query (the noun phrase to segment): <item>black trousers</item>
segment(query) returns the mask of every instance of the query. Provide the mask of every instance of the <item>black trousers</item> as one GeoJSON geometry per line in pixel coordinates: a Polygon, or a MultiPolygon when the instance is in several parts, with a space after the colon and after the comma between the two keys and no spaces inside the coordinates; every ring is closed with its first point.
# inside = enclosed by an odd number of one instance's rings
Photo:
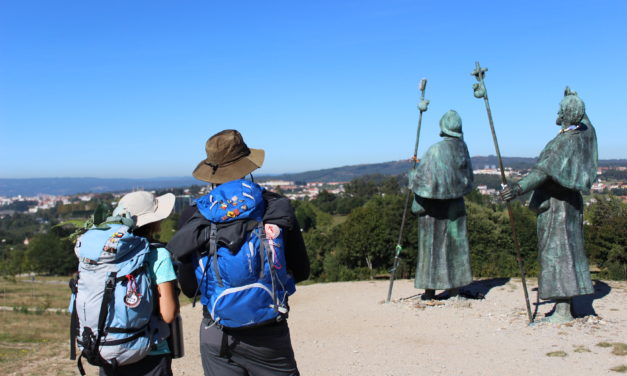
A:
{"type": "Polygon", "coordinates": [[[171,354],[162,354],[164,355],[147,356],[138,362],[131,364],[117,367],[115,371],[101,367],[99,375],[102,376],[172,376],[171,362],[172,362],[171,354]]]}
{"type": "Polygon", "coordinates": [[[222,330],[213,325],[210,319],[206,318],[201,321],[200,332],[200,352],[205,376],[299,376],[292,346],[287,322],[249,329],[235,330],[222,330]]]}

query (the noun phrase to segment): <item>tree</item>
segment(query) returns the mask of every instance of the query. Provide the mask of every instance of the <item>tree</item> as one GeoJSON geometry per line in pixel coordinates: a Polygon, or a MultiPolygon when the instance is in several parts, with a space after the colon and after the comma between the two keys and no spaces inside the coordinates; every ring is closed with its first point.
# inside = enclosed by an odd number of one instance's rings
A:
{"type": "Polygon", "coordinates": [[[603,275],[612,279],[627,279],[627,205],[623,203],[617,198],[613,196],[595,196],[593,202],[589,206],[584,214],[585,222],[584,229],[585,245],[591,262],[596,263],[603,271],[603,275]]]}
{"type": "Polygon", "coordinates": [[[77,266],[77,260],[75,256],[71,242],[60,238],[52,233],[46,233],[37,235],[31,239],[26,252],[26,258],[27,262],[34,271],[47,274],[67,275],[76,270],[77,266]]]}
{"type": "MultiPolygon", "coordinates": [[[[514,247],[508,215],[502,207],[490,208],[468,200],[466,204],[467,212],[467,229],[471,254],[471,265],[474,276],[482,277],[491,276],[499,276],[508,277],[520,275],[514,253],[514,247]]],[[[512,206],[521,247],[521,256],[523,257],[528,274],[533,275],[537,270],[537,239],[535,227],[535,216],[531,211],[514,202],[512,206]]]]}
{"type": "MultiPolygon", "coordinates": [[[[364,206],[354,210],[343,224],[339,226],[339,232],[337,241],[338,247],[337,260],[349,268],[368,268],[371,274],[375,271],[391,267],[402,218],[404,200],[401,196],[395,195],[393,196],[373,196],[364,206]]],[[[416,244],[408,244],[408,231],[405,231],[402,246],[408,250],[409,254],[414,254],[416,244]]],[[[409,213],[407,219],[406,230],[416,226],[416,217],[409,213]]]]}

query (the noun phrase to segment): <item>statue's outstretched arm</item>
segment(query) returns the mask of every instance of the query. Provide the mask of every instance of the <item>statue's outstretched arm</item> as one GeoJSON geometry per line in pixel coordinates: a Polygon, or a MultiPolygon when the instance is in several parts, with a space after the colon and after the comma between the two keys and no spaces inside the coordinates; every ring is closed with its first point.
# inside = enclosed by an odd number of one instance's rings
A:
{"type": "Polygon", "coordinates": [[[516,183],[510,184],[504,188],[501,192],[501,196],[503,200],[510,201],[516,197],[526,193],[535,189],[545,182],[549,177],[546,173],[538,169],[533,168],[530,172],[525,178],[516,183]]]}

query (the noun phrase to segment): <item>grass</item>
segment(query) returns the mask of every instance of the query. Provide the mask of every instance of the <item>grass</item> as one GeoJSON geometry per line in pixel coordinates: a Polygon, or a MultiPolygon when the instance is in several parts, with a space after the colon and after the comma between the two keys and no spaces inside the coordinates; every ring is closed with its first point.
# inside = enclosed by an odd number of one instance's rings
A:
{"type": "Polygon", "coordinates": [[[627,344],[623,343],[613,343],[613,349],[612,354],[620,356],[624,356],[627,355],[627,344]]]}
{"type": "Polygon", "coordinates": [[[551,357],[566,357],[568,354],[566,352],[562,351],[556,351],[552,352],[546,353],[546,356],[551,357]]]}
{"type": "Polygon", "coordinates": [[[11,307],[29,307],[44,310],[48,308],[67,308],[69,302],[70,292],[68,284],[69,277],[41,277],[37,276],[33,282],[32,278],[23,277],[15,280],[7,279],[0,279],[0,306],[11,307]]]}
{"type": "Polygon", "coordinates": [[[623,356],[627,355],[627,344],[618,342],[613,343],[607,342],[599,342],[601,343],[597,343],[597,346],[604,348],[606,348],[613,347],[612,354],[619,356],[623,356]]]}
{"type": "Polygon", "coordinates": [[[583,346],[576,346],[574,350],[573,351],[577,353],[591,352],[591,350],[583,346]]]}
{"type": "Polygon", "coordinates": [[[622,373],[627,373],[627,365],[619,365],[621,366],[617,366],[610,369],[612,371],[622,373]]]}
{"type": "Polygon", "coordinates": [[[68,359],[68,343],[69,315],[45,312],[39,314],[8,311],[0,311],[0,364],[4,374],[28,375],[41,374],[70,375],[74,373],[73,362],[68,359]]]}
{"type": "Polygon", "coordinates": [[[70,292],[67,282],[70,277],[44,277],[36,276],[34,280],[30,277],[0,278],[0,306],[11,307],[13,309],[0,311],[0,365],[3,374],[28,375],[72,375],[76,373],[75,362],[68,359],[69,313],[60,313],[46,312],[46,308],[59,308],[63,309],[68,307],[70,292]]]}
{"type": "Polygon", "coordinates": [[[333,215],[332,218],[332,226],[336,226],[341,224],[345,222],[347,220],[348,216],[346,215],[333,215]]]}

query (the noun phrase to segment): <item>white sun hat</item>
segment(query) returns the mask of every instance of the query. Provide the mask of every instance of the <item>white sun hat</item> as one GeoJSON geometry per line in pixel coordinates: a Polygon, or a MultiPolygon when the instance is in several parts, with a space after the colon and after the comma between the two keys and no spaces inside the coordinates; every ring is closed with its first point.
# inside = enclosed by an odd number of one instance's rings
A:
{"type": "Polygon", "coordinates": [[[135,222],[135,227],[140,227],[150,223],[159,221],[168,217],[174,208],[175,198],[174,194],[169,193],[156,197],[152,193],[144,191],[137,191],[124,195],[113,212],[113,216],[121,216],[125,214],[129,215],[135,222]]]}

